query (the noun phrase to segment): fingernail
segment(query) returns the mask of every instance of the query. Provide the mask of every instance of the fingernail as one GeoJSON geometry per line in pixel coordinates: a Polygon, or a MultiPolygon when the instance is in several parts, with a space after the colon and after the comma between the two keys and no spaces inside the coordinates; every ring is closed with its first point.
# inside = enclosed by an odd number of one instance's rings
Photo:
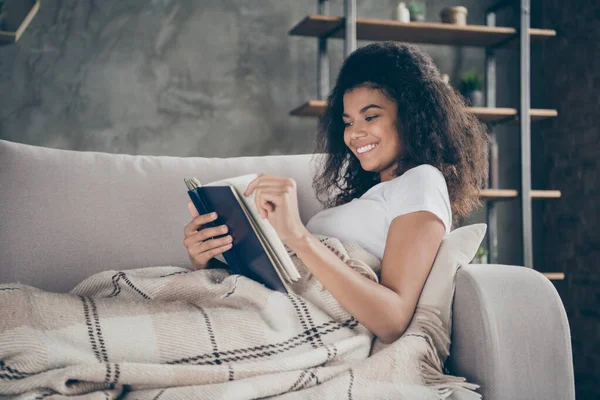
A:
{"type": "Polygon", "coordinates": [[[211,213],[210,217],[213,218],[213,219],[217,217],[217,216],[216,212],[212,212],[214,213],[211,213]]]}

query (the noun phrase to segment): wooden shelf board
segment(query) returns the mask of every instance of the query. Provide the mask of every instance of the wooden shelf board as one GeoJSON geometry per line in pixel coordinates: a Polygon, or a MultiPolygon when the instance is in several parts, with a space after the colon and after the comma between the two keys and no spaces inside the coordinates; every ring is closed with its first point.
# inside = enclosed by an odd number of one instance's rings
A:
{"type": "Polygon", "coordinates": [[[510,199],[518,197],[518,191],[509,189],[484,189],[480,191],[480,198],[485,199],[510,199]]]}
{"type": "MultiPolygon", "coordinates": [[[[480,191],[480,198],[488,200],[497,200],[517,198],[519,196],[519,192],[517,190],[509,189],[484,189],[480,191]]],[[[561,192],[557,190],[531,190],[532,199],[542,199],[561,198],[561,192]]]]}
{"type": "MultiPolygon", "coordinates": [[[[508,119],[512,117],[516,118],[518,114],[517,109],[511,108],[497,108],[475,107],[470,107],[468,110],[478,117],[481,121],[486,123],[497,122],[508,119]]],[[[305,117],[318,117],[324,112],[326,105],[326,101],[322,100],[309,100],[309,101],[291,111],[289,115],[305,117]]],[[[540,109],[531,109],[531,121],[545,118],[556,117],[558,114],[556,110],[540,109]]]]}
{"type": "Polygon", "coordinates": [[[290,115],[294,116],[309,117],[317,117],[321,115],[325,110],[327,102],[323,100],[310,100],[298,107],[290,111],[290,115]]]}
{"type": "Polygon", "coordinates": [[[557,190],[531,190],[531,194],[532,198],[536,199],[549,198],[560,198],[561,196],[561,191],[557,190]]]}
{"type": "MultiPolygon", "coordinates": [[[[461,26],[443,23],[421,22],[412,22],[406,23],[390,20],[383,20],[358,18],[356,22],[357,40],[363,40],[376,41],[389,40],[418,43],[439,44],[461,46],[481,46],[485,47],[497,44],[509,39],[517,34],[516,28],[507,27],[490,27],[483,25],[471,25],[461,26]]],[[[315,37],[329,36],[333,38],[344,38],[344,17],[317,15],[309,15],[289,31],[289,35],[315,37]]],[[[531,28],[530,33],[532,41],[545,39],[556,36],[556,31],[552,30],[531,28]]]]}
{"type": "Polygon", "coordinates": [[[0,31],[0,45],[4,45],[16,43],[20,38],[33,19],[37,13],[39,9],[40,5],[40,0],[37,0],[33,6],[19,26],[19,27],[15,32],[5,31],[0,31]]]}
{"type": "MultiPolygon", "coordinates": [[[[469,110],[479,118],[483,122],[491,123],[494,122],[498,122],[512,118],[517,121],[518,117],[518,110],[514,108],[498,108],[476,107],[470,107],[469,110]]],[[[533,121],[555,117],[559,116],[557,110],[547,109],[530,109],[531,120],[533,121]]]]}
{"type": "Polygon", "coordinates": [[[16,32],[0,31],[0,45],[13,44],[16,40],[16,32]]]}
{"type": "Polygon", "coordinates": [[[541,273],[547,278],[550,280],[564,280],[565,276],[564,273],[560,273],[556,272],[551,273],[545,272],[547,273],[541,273]]]}

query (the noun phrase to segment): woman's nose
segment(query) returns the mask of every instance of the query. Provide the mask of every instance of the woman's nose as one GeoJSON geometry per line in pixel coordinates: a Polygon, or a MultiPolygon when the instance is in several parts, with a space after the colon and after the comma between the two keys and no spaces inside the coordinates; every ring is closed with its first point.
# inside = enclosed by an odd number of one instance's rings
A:
{"type": "Polygon", "coordinates": [[[362,137],[366,135],[366,131],[362,128],[359,126],[354,125],[351,130],[350,134],[352,139],[358,138],[362,137]]]}

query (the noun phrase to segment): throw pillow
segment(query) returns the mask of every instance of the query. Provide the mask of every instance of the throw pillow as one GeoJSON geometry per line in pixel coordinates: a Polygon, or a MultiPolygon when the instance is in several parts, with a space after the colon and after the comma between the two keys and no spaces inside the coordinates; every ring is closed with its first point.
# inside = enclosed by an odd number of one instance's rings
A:
{"type": "Polygon", "coordinates": [[[485,235],[487,224],[481,223],[461,227],[454,230],[444,236],[433,265],[419,298],[418,305],[432,307],[439,311],[443,327],[449,338],[452,328],[452,304],[455,286],[455,276],[458,269],[461,265],[469,263],[474,257],[485,235]]]}

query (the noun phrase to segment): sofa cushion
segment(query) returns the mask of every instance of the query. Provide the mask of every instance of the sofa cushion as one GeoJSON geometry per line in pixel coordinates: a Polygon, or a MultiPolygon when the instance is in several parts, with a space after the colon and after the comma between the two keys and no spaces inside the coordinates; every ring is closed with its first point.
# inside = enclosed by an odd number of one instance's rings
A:
{"type": "Polygon", "coordinates": [[[128,269],[159,265],[169,265],[189,267],[190,263],[183,242],[183,228],[191,219],[187,206],[188,196],[183,178],[196,176],[202,183],[250,173],[263,172],[293,177],[297,182],[301,217],[304,223],[322,208],[314,196],[311,178],[316,158],[309,154],[301,155],[225,158],[146,156],[70,151],[33,146],[0,140],[0,208],[0,282],[19,282],[52,291],[66,292],[88,275],[108,269],[128,269]]]}
{"type": "MultiPolygon", "coordinates": [[[[440,319],[449,338],[452,330],[452,301],[454,296],[456,272],[460,266],[468,264],[474,257],[485,235],[487,224],[479,223],[458,228],[445,235],[438,251],[431,270],[418,301],[419,305],[432,306],[440,312],[440,319]]],[[[442,354],[443,362],[448,354],[442,354]]]]}

